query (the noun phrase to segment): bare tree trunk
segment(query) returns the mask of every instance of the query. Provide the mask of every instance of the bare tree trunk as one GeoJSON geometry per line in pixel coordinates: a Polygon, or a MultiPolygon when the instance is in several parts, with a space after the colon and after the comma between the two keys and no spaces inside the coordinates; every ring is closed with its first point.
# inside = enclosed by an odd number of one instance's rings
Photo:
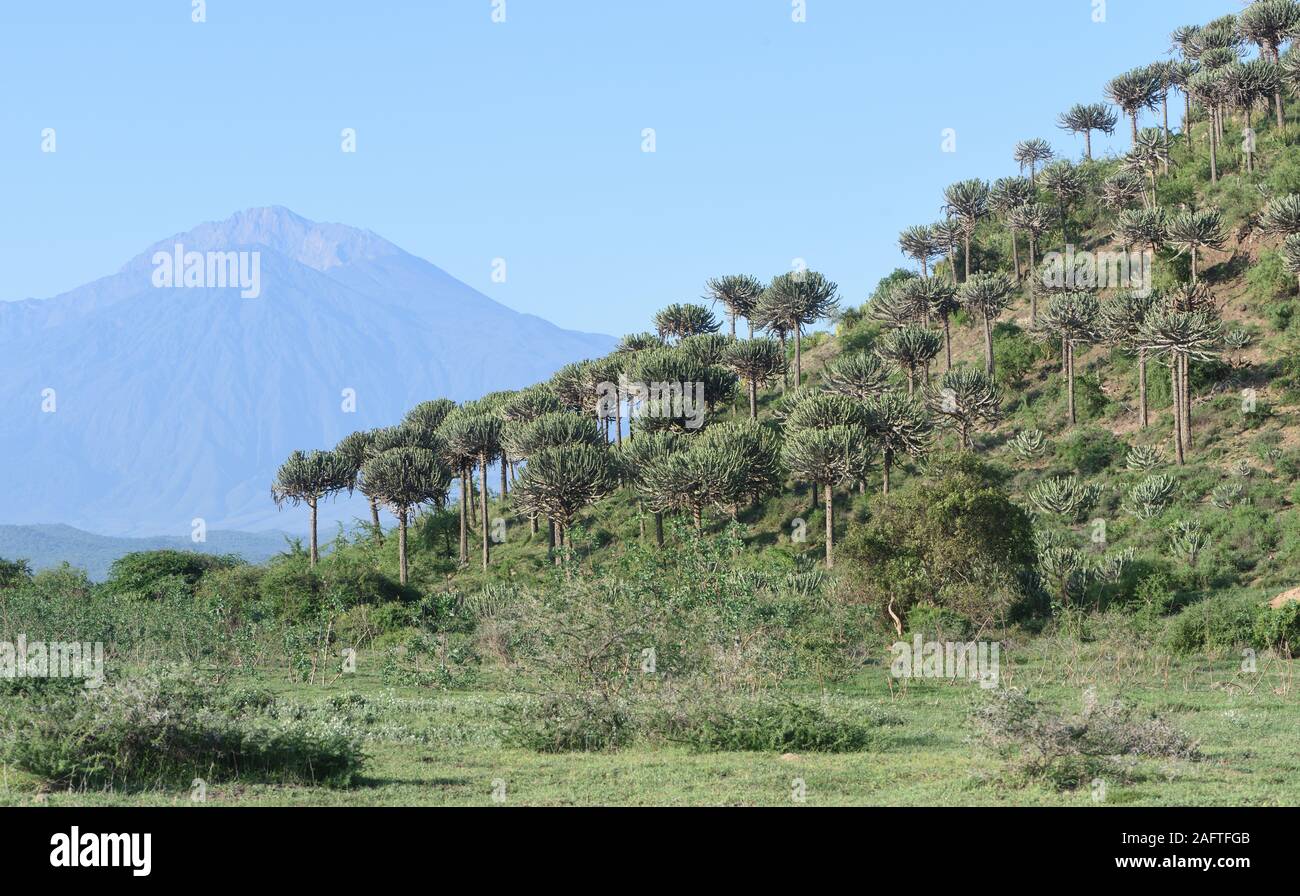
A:
{"type": "Polygon", "coordinates": [[[663,514],[660,510],[654,513],[656,546],[663,549],[664,543],[664,537],[663,514]]]}
{"type": "Polygon", "coordinates": [[[699,504],[692,507],[692,517],[695,530],[697,534],[702,534],[702,508],[699,504]]]}
{"type": "Polygon", "coordinates": [[[1092,161],[1091,140],[1091,129],[1085,129],[1085,142],[1086,158],[1088,161],[1092,161]]]}
{"type": "Polygon", "coordinates": [[[317,500],[313,499],[308,501],[310,512],[310,543],[309,566],[314,568],[318,561],[317,509],[317,500]]]}
{"type": "Polygon", "coordinates": [[[467,504],[470,499],[470,490],[468,484],[468,473],[466,468],[462,467],[460,475],[461,484],[460,509],[460,528],[459,561],[462,566],[468,562],[468,509],[467,504]]]}
{"type": "Polygon", "coordinates": [[[1066,357],[1067,374],[1068,411],[1070,424],[1074,425],[1076,421],[1075,392],[1074,385],[1074,365],[1073,344],[1067,340],[1064,349],[1066,357]]]}
{"type": "Polygon", "coordinates": [[[1010,228],[1013,252],[1013,258],[1014,278],[1017,285],[1021,282],[1021,270],[1019,261],[1018,248],[1017,231],[1015,227],[1010,228]]]}
{"type": "Polygon", "coordinates": [[[970,248],[971,234],[970,230],[963,230],[964,256],[964,274],[963,281],[969,280],[971,272],[970,267],[970,248]]]}
{"type": "Polygon", "coordinates": [[[801,349],[801,326],[797,326],[794,331],[795,335],[795,368],[796,372],[795,383],[795,389],[799,388],[802,384],[801,349]]]}
{"type": "Polygon", "coordinates": [[[382,547],[383,541],[383,535],[382,528],[379,517],[379,507],[377,499],[370,497],[369,502],[371,514],[372,529],[378,544],[382,547]]]}
{"type": "MultiPolygon", "coordinates": [[[[1217,152],[1217,128],[1216,121],[1209,121],[1210,155],[1212,183],[1217,183],[1218,179],[1217,152]]],[[[1210,117],[1214,117],[1213,111],[1210,117]]]]}
{"type": "Polygon", "coordinates": [[[952,356],[949,315],[945,315],[943,319],[944,340],[946,364],[945,370],[950,371],[952,367],[952,356]]]}
{"type": "Polygon", "coordinates": [[[826,531],[825,556],[827,569],[833,568],[834,562],[833,554],[834,542],[834,521],[832,484],[826,483],[824,488],[826,511],[826,531]]]}
{"type": "Polygon", "coordinates": [[[1190,453],[1192,449],[1192,410],[1190,380],[1190,359],[1184,354],[1182,361],[1183,413],[1183,424],[1185,453],[1190,453]]]}
{"type": "Polygon", "coordinates": [[[408,518],[407,511],[404,507],[399,513],[399,581],[401,585],[406,585],[408,581],[407,532],[408,518]]]}
{"type": "Polygon", "coordinates": [[[786,335],[783,331],[780,335],[780,341],[783,360],[782,381],[782,393],[784,394],[789,385],[788,376],[788,366],[786,368],[784,359],[786,355],[786,335]]]}
{"type": "MultiPolygon", "coordinates": [[[[1168,96],[1167,91],[1161,98],[1162,109],[1163,131],[1166,146],[1168,146],[1170,138],[1168,119],[1168,96]]],[[[1168,160],[1162,160],[1162,169],[1164,173],[1168,174],[1168,160]]]]}
{"type": "Polygon", "coordinates": [[[750,413],[751,420],[756,420],[756,382],[751,378],[748,384],[748,389],[750,413]]]}
{"type": "Polygon", "coordinates": [[[994,372],[994,362],[993,347],[992,328],[990,318],[986,309],[983,315],[985,341],[986,359],[986,373],[991,377],[994,372]]]}
{"type": "Polygon", "coordinates": [[[508,495],[507,471],[506,466],[506,461],[503,455],[501,460],[500,473],[500,499],[504,500],[508,495]]]}
{"type": "Polygon", "coordinates": [[[887,449],[882,452],[882,494],[888,497],[890,490],[890,475],[892,466],[893,452],[891,449],[887,449]]]}
{"type": "Polygon", "coordinates": [[[1146,348],[1139,348],[1138,355],[1139,390],[1139,411],[1140,427],[1145,428],[1148,424],[1147,399],[1147,387],[1146,348]]]}
{"type": "Polygon", "coordinates": [[[1181,466],[1185,462],[1181,423],[1181,404],[1180,362],[1176,356],[1171,356],[1170,360],[1171,372],[1171,392],[1174,415],[1174,434],[1177,464],[1181,466]]]}
{"type": "Polygon", "coordinates": [[[482,516],[482,568],[486,572],[488,568],[490,556],[490,531],[487,478],[488,460],[486,453],[480,453],[480,466],[482,486],[481,506],[482,516]]]}

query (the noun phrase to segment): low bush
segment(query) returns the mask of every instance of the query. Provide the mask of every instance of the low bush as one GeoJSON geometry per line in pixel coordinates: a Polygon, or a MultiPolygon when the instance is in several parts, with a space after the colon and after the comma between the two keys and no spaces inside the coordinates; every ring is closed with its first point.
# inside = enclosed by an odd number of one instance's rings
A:
{"type": "Polygon", "coordinates": [[[1015,768],[1028,779],[1041,780],[1061,790],[1083,787],[1098,777],[1126,778],[1126,770],[1114,760],[1120,756],[1195,759],[1199,757],[1197,744],[1157,715],[1139,712],[1134,706],[1120,701],[1085,706],[1081,715],[1056,714],[1017,688],[991,692],[971,713],[976,726],[999,752],[1013,760],[1015,768]]]}
{"type": "Polygon", "coordinates": [[[188,786],[195,776],[213,782],[241,777],[278,782],[346,786],[363,764],[361,741],[340,719],[293,719],[268,715],[265,696],[237,696],[234,702],[192,675],[172,672],[161,675],[126,679],[95,689],[58,689],[38,698],[6,703],[1,731],[4,760],[53,784],[75,788],[139,788],[165,785],[188,786]]]}
{"type": "Polygon", "coordinates": [[[703,752],[812,752],[833,753],[860,752],[872,746],[873,734],[869,727],[857,721],[838,718],[817,705],[773,700],[755,700],[751,699],[710,705],[696,709],[674,723],[665,736],[703,752]]]}
{"type": "Polygon", "coordinates": [[[1291,601],[1275,609],[1267,606],[1261,609],[1256,617],[1254,633],[1256,643],[1263,647],[1275,650],[1288,657],[1300,657],[1300,602],[1291,601]]]}
{"type": "Polygon", "coordinates": [[[1172,652],[1182,654],[1199,653],[1222,653],[1243,645],[1253,643],[1256,619],[1259,613],[1257,600],[1245,596],[1228,594],[1208,598],[1189,606],[1170,619],[1164,635],[1164,643],[1172,652]]]}

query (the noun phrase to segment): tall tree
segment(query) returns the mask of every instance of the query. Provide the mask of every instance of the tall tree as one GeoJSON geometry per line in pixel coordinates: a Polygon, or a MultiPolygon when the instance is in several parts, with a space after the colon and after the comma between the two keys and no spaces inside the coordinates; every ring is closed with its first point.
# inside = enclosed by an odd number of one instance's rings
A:
{"type": "Polygon", "coordinates": [[[1054,153],[1049,143],[1045,140],[1035,138],[1017,143],[1012,157],[1018,164],[1022,172],[1028,167],[1030,183],[1036,186],[1036,171],[1037,167],[1053,158],[1054,153]]]}
{"type": "MultiPolygon", "coordinates": [[[[1017,228],[1027,233],[1029,238],[1029,265],[1027,269],[1031,277],[1037,266],[1036,254],[1043,234],[1051,229],[1051,208],[1041,203],[1031,203],[1013,210],[1011,218],[1017,228]]],[[[1031,289],[1031,321],[1037,321],[1037,308],[1036,293],[1031,289]]]]}
{"type": "Polygon", "coordinates": [[[950,318],[962,307],[957,297],[957,289],[949,282],[936,277],[925,278],[917,284],[918,295],[928,304],[929,313],[939,319],[942,328],[946,370],[952,368],[952,358],[950,324],[950,318]]]}
{"type": "Polygon", "coordinates": [[[674,303],[657,312],[654,318],[654,323],[659,336],[663,339],[678,339],[701,333],[715,332],[720,329],[720,324],[708,308],[701,305],[688,303],[674,303]]]}
{"type": "Polygon", "coordinates": [[[869,397],[866,403],[867,417],[866,431],[882,455],[882,494],[888,495],[890,490],[890,477],[895,459],[901,454],[918,457],[927,450],[933,427],[931,420],[923,407],[911,399],[891,391],[869,397]]]}
{"type": "Polygon", "coordinates": [[[916,225],[908,228],[901,232],[898,240],[900,249],[904,255],[916,261],[920,265],[922,277],[928,276],[928,264],[930,259],[942,255],[943,251],[932,228],[924,225],[916,225]]]}
{"type": "Polygon", "coordinates": [[[1181,310],[1176,307],[1159,308],[1146,317],[1137,338],[1150,355],[1167,358],[1171,373],[1171,392],[1174,408],[1174,434],[1177,462],[1182,465],[1190,445],[1190,416],[1191,404],[1188,372],[1191,360],[1208,360],[1215,357],[1221,336],[1221,323],[1212,310],[1181,310]]]}
{"type": "MultiPolygon", "coordinates": [[[[762,282],[758,278],[748,275],[729,275],[708,280],[706,284],[707,296],[724,307],[729,319],[731,338],[736,338],[736,322],[738,317],[750,318],[764,289],[762,282]]],[[[751,319],[749,323],[749,336],[753,337],[754,327],[751,319]]]]}
{"type": "MultiPolygon", "coordinates": [[[[1292,0],[1255,0],[1241,14],[1238,21],[1239,32],[1244,38],[1257,44],[1264,58],[1278,65],[1281,61],[1280,48],[1282,43],[1295,35],[1300,28],[1300,4],[1292,0]]],[[[1285,124],[1281,85],[1277,84],[1274,93],[1276,124],[1280,132],[1285,124]]]]}
{"type": "Polygon", "coordinates": [[[957,252],[961,248],[963,239],[963,229],[960,222],[952,218],[948,218],[931,225],[931,230],[935,237],[936,245],[947,260],[949,265],[951,278],[954,285],[958,283],[957,260],[957,252]]]}
{"type": "Polygon", "coordinates": [[[1044,168],[1041,174],[1043,186],[1056,198],[1063,241],[1068,245],[1070,240],[1068,224],[1069,207],[1085,195],[1087,184],[1079,169],[1067,160],[1062,159],[1044,168]]]}
{"type": "Polygon", "coordinates": [[[1157,176],[1160,171],[1164,170],[1171,158],[1170,144],[1165,136],[1159,129],[1149,128],[1141,131],[1133,148],[1125,157],[1124,164],[1130,170],[1147,176],[1151,191],[1150,200],[1146,207],[1156,207],[1159,203],[1157,189],[1157,176]]]}
{"type": "Polygon", "coordinates": [[[426,448],[405,446],[389,450],[368,459],[363,467],[363,475],[368,487],[397,517],[399,525],[399,580],[404,586],[408,581],[407,529],[412,508],[425,503],[444,504],[451,479],[451,473],[439,459],[437,452],[426,448]]]}
{"type": "Polygon", "coordinates": [[[1124,291],[1100,306],[1099,324],[1101,335],[1109,345],[1136,353],[1138,373],[1139,405],[1139,426],[1145,428],[1148,424],[1148,408],[1147,357],[1146,348],[1138,337],[1145,318],[1159,303],[1153,294],[1124,291]]]}
{"type": "Polygon", "coordinates": [[[938,355],[942,347],[942,341],[937,333],[918,326],[911,325],[887,332],[877,340],[876,349],[881,358],[896,365],[906,375],[909,397],[914,394],[917,373],[938,355]]]}
{"type": "MultiPolygon", "coordinates": [[[[530,458],[515,487],[515,500],[528,512],[554,520],[557,526],[557,547],[562,548],[566,545],[573,520],[581,510],[615,489],[618,484],[618,472],[609,448],[605,445],[569,444],[540,450],[530,458]]],[[[647,440],[638,439],[628,445],[634,445],[647,440]]]]}
{"type": "MultiPolygon", "coordinates": [[[[489,515],[489,487],[486,479],[490,461],[502,453],[501,439],[503,426],[503,419],[479,407],[465,413],[450,415],[439,433],[446,442],[448,454],[461,464],[463,483],[468,477],[465,471],[476,462],[480,471],[481,531],[481,553],[483,570],[487,569],[490,558],[491,522],[489,515]]],[[[462,502],[469,500],[468,495],[463,493],[462,502]]]]}
{"type": "Polygon", "coordinates": [[[840,424],[826,429],[806,429],[788,434],[783,448],[783,460],[795,477],[810,482],[824,490],[826,531],[825,540],[825,562],[828,569],[834,567],[834,486],[847,480],[863,480],[868,475],[871,457],[871,439],[865,427],[840,424]]]}
{"type": "MultiPolygon", "coordinates": [[[[658,464],[666,455],[685,448],[687,444],[686,438],[678,433],[670,430],[648,432],[642,437],[625,443],[617,449],[615,457],[620,477],[638,493],[638,506],[643,506],[647,500],[656,505],[658,464]]],[[[654,516],[656,545],[661,549],[664,544],[663,509],[654,509],[654,516]]],[[[644,536],[644,524],[640,535],[644,536]]]]}
{"type": "Polygon", "coordinates": [[[926,405],[942,424],[954,430],[963,449],[970,449],[973,445],[972,433],[978,425],[996,423],[1001,417],[1001,392],[991,375],[969,367],[958,367],[946,373],[941,380],[927,388],[925,395],[926,405]]]}
{"type": "Polygon", "coordinates": [[[874,354],[863,352],[847,352],[838,356],[826,365],[821,372],[824,388],[828,391],[849,397],[865,404],[873,397],[889,390],[889,373],[874,354]]]}
{"type": "Polygon", "coordinates": [[[1138,129],[1137,118],[1143,110],[1154,108],[1161,88],[1159,74],[1147,68],[1136,68],[1111,80],[1106,87],[1106,96],[1130,117],[1133,143],[1137,142],[1138,129]]]}
{"type": "Polygon", "coordinates": [[[993,212],[1001,216],[1008,226],[1012,241],[1014,278],[1016,283],[1020,283],[1021,271],[1018,246],[1018,229],[1014,215],[1016,210],[1036,200],[1036,189],[1025,177],[1004,177],[994,182],[990,192],[990,206],[993,212]]]}
{"type": "Polygon", "coordinates": [[[380,522],[378,499],[366,490],[361,473],[362,466],[368,458],[375,440],[375,431],[362,430],[352,433],[345,437],[335,446],[334,452],[346,462],[352,478],[351,488],[359,490],[368,497],[371,513],[371,523],[374,535],[378,544],[383,545],[383,534],[380,522]]]}
{"type": "Polygon", "coordinates": [[[1173,216],[1166,226],[1166,242],[1180,253],[1185,252],[1190,254],[1192,283],[1198,282],[1198,265],[1199,251],[1205,249],[1221,249],[1226,241],[1221,213],[1216,209],[1185,210],[1173,216]]]}
{"type": "Polygon", "coordinates": [[[355,481],[351,467],[345,458],[332,451],[294,451],[279,468],[272,489],[272,497],[278,507],[286,503],[292,506],[306,504],[310,510],[310,564],[313,568],[319,560],[317,531],[318,505],[321,498],[352,487],[355,481]]]}
{"type": "Polygon", "coordinates": [[[797,388],[802,382],[802,361],[801,346],[803,329],[832,314],[838,306],[838,285],[818,272],[812,271],[797,271],[776,276],[764,293],[760,303],[759,315],[762,319],[778,322],[795,337],[795,384],[797,388]]]}
{"type": "Polygon", "coordinates": [[[990,188],[987,182],[979,179],[969,179],[950,185],[944,192],[946,214],[960,222],[962,230],[964,251],[964,279],[969,279],[971,275],[971,242],[977,222],[989,214],[990,208],[990,188]]]}
{"type": "Polygon", "coordinates": [[[757,390],[783,373],[786,366],[786,355],[774,339],[759,339],[739,340],[726,347],[721,360],[723,366],[745,381],[748,390],[750,418],[757,419],[757,390]]]}
{"type": "Polygon", "coordinates": [[[1067,412],[1069,424],[1073,425],[1077,422],[1075,397],[1075,349],[1076,345],[1093,343],[1100,338],[1098,326],[1099,308],[1096,296],[1089,292],[1071,290],[1052,297],[1039,321],[1038,328],[1043,334],[1059,340],[1061,345],[1063,374],[1067,384],[1067,412]]]}
{"type": "Polygon", "coordinates": [[[1082,133],[1085,137],[1085,159],[1092,160],[1091,134],[1095,130],[1109,135],[1113,134],[1117,123],[1117,116],[1108,104],[1102,103],[1092,103],[1088,104],[1076,104],[1059,116],[1059,128],[1075,134],[1082,133]]]}
{"type": "Polygon", "coordinates": [[[1012,285],[1006,275],[1000,272],[980,274],[967,281],[959,290],[959,298],[963,306],[979,316],[982,320],[985,340],[985,371],[991,378],[994,372],[993,323],[1009,306],[1011,297],[1012,285]]]}

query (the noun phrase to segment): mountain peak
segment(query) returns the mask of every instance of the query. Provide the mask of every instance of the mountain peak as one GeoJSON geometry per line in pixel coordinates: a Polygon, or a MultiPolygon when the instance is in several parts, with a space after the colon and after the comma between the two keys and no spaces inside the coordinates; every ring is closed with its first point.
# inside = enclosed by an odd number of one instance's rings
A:
{"type": "Polygon", "coordinates": [[[352,263],[405,254],[401,249],[370,231],[335,223],[314,222],[283,206],[252,207],[236,213],[226,220],[206,222],[189,231],[160,242],[145,252],[150,259],[156,250],[169,250],[176,242],[196,251],[227,250],[239,247],[264,247],[321,272],[352,263]]]}

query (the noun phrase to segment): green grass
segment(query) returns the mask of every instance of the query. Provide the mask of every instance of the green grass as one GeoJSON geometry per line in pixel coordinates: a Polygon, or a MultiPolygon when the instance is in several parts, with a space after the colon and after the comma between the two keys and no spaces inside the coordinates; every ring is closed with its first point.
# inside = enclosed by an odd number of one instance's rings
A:
{"type": "MultiPolygon", "coordinates": [[[[982,696],[977,686],[965,683],[890,680],[886,665],[869,666],[852,682],[828,697],[843,708],[886,715],[894,722],[878,730],[876,747],[857,754],[784,756],[748,753],[703,754],[676,747],[641,745],[614,753],[544,755],[501,746],[501,706],[507,695],[494,691],[444,692],[385,687],[363,656],[358,673],[329,688],[266,678],[248,681],[303,702],[324,701],[339,693],[360,693],[367,698],[353,722],[367,732],[369,755],[359,784],[346,789],[235,783],[209,786],[206,805],[493,805],[494,782],[504,782],[506,805],[791,805],[795,779],[803,779],[807,805],[1094,805],[1090,791],[1061,792],[1019,780],[1004,761],[983,745],[967,719],[967,709],[982,696]]],[[[1003,653],[1002,686],[1023,687],[1065,711],[1078,711],[1085,686],[1093,686],[1101,700],[1122,696],[1160,714],[1201,742],[1201,761],[1137,760],[1127,782],[1108,782],[1108,805],[1300,805],[1300,702],[1295,698],[1300,662],[1260,658],[1258,675],[1241,674],[1233,657],[1210,661],[1171,660],[1137,644],[1115,647],[1043,638],[1003,653]]],[[[36,779],[6,767],[0,787],[0,805],[192,805],[189,791],[44,793],[36,779]]]]}

